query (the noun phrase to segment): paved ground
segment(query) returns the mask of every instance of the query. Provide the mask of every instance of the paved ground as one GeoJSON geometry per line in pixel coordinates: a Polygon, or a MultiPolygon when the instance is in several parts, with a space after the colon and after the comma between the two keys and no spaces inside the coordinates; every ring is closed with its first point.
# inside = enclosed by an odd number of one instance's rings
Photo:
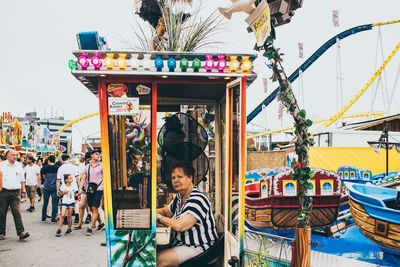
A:
{"type": "MultiPolygon", "coordinates": [[[[6,240],[0,240],[0,267],[10,266],[14,267],[27,266],[38,266],[43,267],[52,266],[61,266],[65,267],[70,266],[106,266],[106,247],[101,246],[101,242],[105,242],[105,232],[94,232],[92,236],[86,236],[85,232],[88,225],[86,223],[82,230],[76,230],[69,236],[54,237],[58,227],[55,223],[51,223],[49,218],[46,222],[41,222],[41,212],[42,202],[36,203],[36,210],[32,213],[25,210],[30,206],[26,202],[21,204],[21,214],[25,229],[32,235],[24,241],[19,241],[15,228],[11,211],[8,212],[6,229],[7,230],[6,240]]],[[[63,234],[67,227],[63,226],[63,234]]]]}

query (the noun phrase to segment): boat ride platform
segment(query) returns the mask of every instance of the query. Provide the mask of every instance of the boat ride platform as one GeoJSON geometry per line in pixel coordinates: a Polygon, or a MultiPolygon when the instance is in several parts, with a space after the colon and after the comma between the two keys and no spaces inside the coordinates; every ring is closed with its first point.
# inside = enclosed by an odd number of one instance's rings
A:
{"type": "MultiPolygon", "coordinates": [[[[256,261],[257,256],[259,255],[258,250],[266,254],[264,261],[269,266],[280,266],[278,267],[286,266],[291,267],[292,250],[291,243],[295,239],[275,235],[248,230],[245,230],[245,251],[246,255],[245,260],[245,266],[252,266],[256,261]]],[[[345,266],[358,267],[363,267],[384,266],[367,262],[326,253],[313,250],[311,250],[311,267],[341,267],[345,266]]]]}

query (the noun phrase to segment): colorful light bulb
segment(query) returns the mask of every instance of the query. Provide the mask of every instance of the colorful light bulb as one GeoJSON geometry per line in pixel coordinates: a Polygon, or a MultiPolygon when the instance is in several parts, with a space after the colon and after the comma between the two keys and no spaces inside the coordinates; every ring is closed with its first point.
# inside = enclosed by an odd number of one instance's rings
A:
{"type": "Polygon", "coordinates": [[[88,57],[88,53],[82,53],[80,57],[78,59],[78,64],[81,66],[82,70],[87,70],[87,68],[89,65],[90,64],[87,58],[88,57]]]}
{"type": "Polygon", "coordinates": [[[176,67],[176,62],[175,55],[169,55],[169,60],[168,58],[167,65],[168,67],[170,72],[174,72],[174,70],[176,67]]]}
{"type": "Polygon", "coordinates": [[[198,72],[201,67],[201,62],[199,58],[197,57],[199,56],[195,56],[194,60],[192,62],[192,69],[193,67],[194,72],[198,72]]]}
{"type": "Polygon", "coordinates": [[[163,66],[164,68],[164,63],[162,57],[162,55],[157,55],[157,57],[154,62],[155,67],[157,70],[158,71],[162,71],[163,66]]]}
{"type": "Polygon", "coordinates": [[[124,71],[127,66],[127,62],[126,59],[127,54],[123,53],[120,53],[118,54],[119,56],[116,61],[117,66],[118,66],[120,71],[124,71]]]}
{"type": "Polygon", "coordinates": [[[106,53],[106,58],[104,59],[104,63],[106,66],[108,71],[112,71],[115,65],[115,62],[113,58],[114,57],[114,53],[106,53]]]}
{"type": "Polygon", "coordinates": [[[211,55],[206,55],[206,59],[204,67],[205,68],[207,72],[211,72],[211,71],[214,67],[214,65],[213,56],[211,55]]]}
{"type": "Polygon", "coordinates": [[[180,61],[180,67],[182,72],[186,72],[188,67],[189,67],[189,62],[187,58],[185,57],[187,56],[182,56],[181,60],[180,61]]]}
{"type": "Polygon", "coordinates": [[[217,68],[219,72],[223,72],[226,67],[227,63],[225,59],[225,56],[221,55],[219,55],[218,58],[218,60],[216,68],[217,68]]]}
{"type": "Polygon", "coordinates": [[[102,66],[101,55],[100,53],[94,53],[94,55],[91,60],[92,65],[95,67],[95,70],[99,70],[101,67],[102,66]]]}
{"type": "Polygon", "coordinates": [[[77,67],[77,61],[71,59],[70,61],[69,59],[68,66],[71,70],[75,70],[77,67]]]}
{"type": "Polygon", "coordinates": [[[242,63],[241,68],[242,72],[246,73],[250,71],[252,67],[252,63],[249,58],[249,56],[242,56],[242,63]]]}
{"type": "Polygon", "coordinates": [[[240,64],[238,60],[237,61],[237,56],[230,56],[230,60],[229,67],[230,72],[234,73],[235,72],[239,69],[240,64]]]}

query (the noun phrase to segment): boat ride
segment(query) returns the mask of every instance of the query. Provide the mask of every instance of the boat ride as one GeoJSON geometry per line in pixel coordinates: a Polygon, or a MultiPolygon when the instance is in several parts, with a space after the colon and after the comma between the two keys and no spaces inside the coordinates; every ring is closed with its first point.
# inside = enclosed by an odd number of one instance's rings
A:
{"type": "Polygon", "coordinates": [[[400,192],[394,189],[385,188],[371,185],[365,185],[348,182],[344,182],[349,191],[350,199],[350,205],[351,213],[356,224],[362,234],[372,241],[380,246],[386,251],[396,254],[400,254],[400,192]]]}
{"type": "MultiPolygon", "coordinates": [[[[276,229],[281,230],[294,229],[296,225],[299,204],[297,195],[298,191],[298,182],[291,178],[293,170],[288,168],[274,175],[261,177],[258,182],[245,184],[245,219],[247,223],[253,227],[260,229],[276,229]]],[[[311,181],[315,187],[307,192],[313,197],[312,209],[310,215],[310,224],[311,228],[320,228],[332,225],[336,220],[338,215],[341,196],[341,179],[339,175],[332,171],[311,168],[315,174],[311,181]]]]}

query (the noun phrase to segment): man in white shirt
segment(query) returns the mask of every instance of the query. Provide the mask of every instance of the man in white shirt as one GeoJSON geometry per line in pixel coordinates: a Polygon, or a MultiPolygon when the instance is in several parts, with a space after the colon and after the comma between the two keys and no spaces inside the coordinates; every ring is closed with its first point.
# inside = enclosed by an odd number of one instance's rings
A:
{"type": "MultiPolygon", "coordinates": [[[[60,198],[60,183],[65,185],[64,179],[65,178],[63,178],[65,174],[71,174],[73,178],[73,180],[72,184],[76,184],[76,185],[78,189],[80,184],[77,178],[79,175],[79,167],[72,164],[69,160],[70,159],[69,155],[65,154],[64,154],[60,156],[63,163],[59,168],[57,174],[57,179],[56,183],[57,189],[57,194],[60,198]]],[[[79,220],[79,201],[75,201],[75,210],[74,208],[75,214],[75,220],[77,224],[79,220]]]]}
{"type": "Polygon", "coordinates": [[[20,212],[20,190],[22,186],[22,193],[25,194],[25,188],[24,171],[21,163],[17,162],[17,151],[11,149],[6,152],[6,160],[0,163],[0,240],[4,239],[6,232],[6,218],[8,207],[10,207],[14,218],[15,227],[20,240],[22,240],[29,237],[29,233],[24,231],[24,229],[20,212]]]}
{"type": "Polygon", "coordinates": [[[27,159],[27,165],[25,168],[25,180],[27,195],[30,200],[30,207],[26,210],[32,213],[35,208],[34,206],[35,204],[35,200],[37,189],[38,188],[40,188],[40,168],[39,166],[35,164],[36,160],[33,156],[28,156],[27,159]]]}

